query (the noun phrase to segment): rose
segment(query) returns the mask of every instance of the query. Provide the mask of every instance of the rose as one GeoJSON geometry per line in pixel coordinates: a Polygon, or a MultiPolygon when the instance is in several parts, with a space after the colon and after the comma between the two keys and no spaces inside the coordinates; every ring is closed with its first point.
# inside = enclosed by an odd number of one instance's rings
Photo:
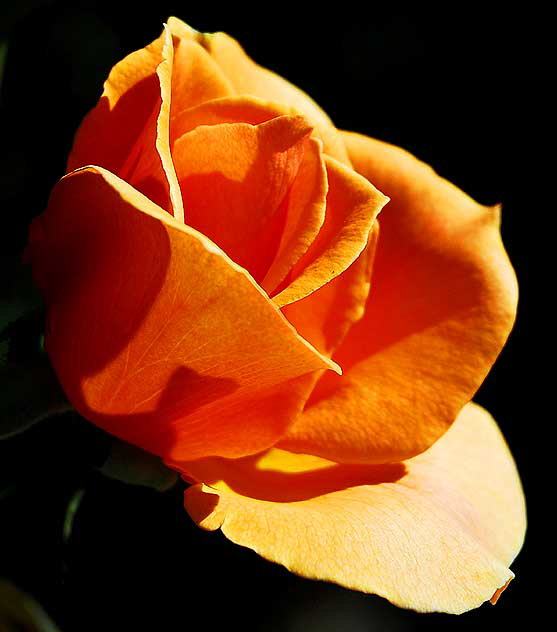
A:
{"type": "Polygon", "coordinates": [[[59,379],[76,410],[101,428],[160,456],[192,483],[185,495],[186,508],[195,521],[298,573],[384,596],[396,604],[421,610],[460,612],[497,597],[513,576],[508,566],[520,548],[524,530],[524,505],[514,463],[491,417],[469,401],[492,365],[513,324],[517,286],[498,233],[498,210],[480,206],[406,152],[384,143],[338,130],[312,100],[285,80],[254,64],[233,39],[221,33],[203,36],[172,17],[159,40],[119,62],[109,74],[102,98],[80,126],[68,163],[69,173],[54,188],[47,210],[32,225],[28,252],[48,309],[46,347],[59,379]]]}

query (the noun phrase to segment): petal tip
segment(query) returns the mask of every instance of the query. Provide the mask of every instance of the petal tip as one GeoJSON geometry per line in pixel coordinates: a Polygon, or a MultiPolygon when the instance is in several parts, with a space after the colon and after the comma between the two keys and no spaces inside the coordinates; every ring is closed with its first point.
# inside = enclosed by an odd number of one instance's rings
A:
{"type": "Polygon", "coordinates": [[[499,599],[501,595],[506,589],[514,578],[514,574],[512,574],[507,580],[504,585],[497,589],[489,600],[492,605],[495,605],[499,599]]]}
{"type": "Polygon", "coordinates": [[[494,205],[489,207],[488,206],[488,211],[495,225],[499,228],[501,227],[502,211],[502,203],[498,203],[494,205]]]}

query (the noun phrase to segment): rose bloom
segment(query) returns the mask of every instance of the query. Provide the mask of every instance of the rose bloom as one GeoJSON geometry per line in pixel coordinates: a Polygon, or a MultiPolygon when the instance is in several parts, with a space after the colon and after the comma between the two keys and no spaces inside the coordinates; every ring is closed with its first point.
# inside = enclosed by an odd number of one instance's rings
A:
{"type": "Polygon", "coordinates": [[[55,185],[47,210],[33,223],[27,252],[47,306],[46,348],[67,396],[80,414],[106,431],[159,456],[189,482],[184,505],[194,521],[299,574],[382,596],[397,605],[421,611],[464,612],[498,596],[514,575],[508,568],[521,546],[525,527],[523,496],[513,460],[491,415],[470,401],[501,350],[514,321],[517,296],[516,279],[500,239],[498,209],[481,206],[407,152],[380,141],[336,129],[325,113],[302,91],[252,61],[234,39],[222,33],[201,34],[172,17],[157,40],[119,62],[110,72],[100,101],[80,125],[68,162],[68,174],[55,185]]]}

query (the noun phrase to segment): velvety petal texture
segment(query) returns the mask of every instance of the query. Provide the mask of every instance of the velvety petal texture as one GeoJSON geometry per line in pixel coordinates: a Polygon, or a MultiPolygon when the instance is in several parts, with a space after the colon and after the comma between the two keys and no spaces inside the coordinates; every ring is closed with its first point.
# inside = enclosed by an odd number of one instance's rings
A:
{"type": "Polygon", "coordinates": [[[132,187],[107,171],[93,167],[73,172],[60,181],[53,191],[47,212],[33,223],[30,244],[31,261],[48,307],[47,350],[66,393],[79,412],[108,431],[161,456],[187,459],[210,455],[237,456],[253,453],[274,444],[301,409],[316,370],[336,367],[304,341],[243,269],[231,261],[215,244],[195,230],[177,222],[132,187]]]}
{"type": "Polygon", "coordinates": [[[188,488],[185,495],[186,508],[198,525],[211,530],[220,528],[228,538],[301,575],[336,582],[351,588],[380,595],[397,605],[421,611],[465,612],[496,596],[514,575],[508,568],[521,546],[525,527],[525,512],[520,484],[512,458],[494,421],[480,406],[467,405],[449,431],[425,453],[405,462],[378,466],[341,465],[315,457],[277,450],[240,460],[210,459],[181,466],[189,481],[206,481],[188,488]]]}
{"type": "Polygon", "coordinates": [[[345,372],[340,380],[322,377],[303,413],[280,445],[288,450],[314,454],[344,462],[377,463],[401,460],[424,451],[445,432],[463,405],[470,400],[488,372],[504,344],[514,322],[517,298],[516,279],[500,238],[498,209],[483,207],[407,152],[382,142],[354,134],[344,134],[354,166],[392,199],[379,221],[381,232],[373,272],[373,289],[367,301],[363,318],[353,327],[334,356],[345,372]]]}

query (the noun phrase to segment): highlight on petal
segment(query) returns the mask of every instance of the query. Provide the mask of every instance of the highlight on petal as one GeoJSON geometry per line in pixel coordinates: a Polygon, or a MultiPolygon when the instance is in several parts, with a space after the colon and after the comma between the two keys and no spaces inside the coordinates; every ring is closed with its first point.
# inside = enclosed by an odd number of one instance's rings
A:
{"type": "Polygon", "coordinates": [[[343,462],[378,463],[406,459],[425,450],[446,431],[463,405],[469,401],[487,374],[507,338],[514,321],[517,296],[516,279],[500,239],[498,214],[480,205],[408,153],[390,145],[350,133],[344,133],[354,167],[392,199],[380,217],[381,233],[374,265],[373,286],[362,318],[350,331],[333,358],[344,368],[342,380],[329,379],[325,374],[317,384],[305,410],[279,446],[297,452],[309,453],[343,462]]]}
{"type": "Polygon", "coordinates": [[[258,65],[248,57],[238,42],[224,33],[203,34],[194,30],[175,17],[169,17],[168,25],[174,35],[180,39],[196,41],[206,49],[219,67],[238,95],[251,95],[294,107],[307,118],[314,129],[316,136],[323,141],[325,153],[347,164],[349,161],[346,150],[337,130],[325,112],[305,93],[278,75],[258,65]]]}
{"type": "MultiPolygon", "coordinates": [[[[259,125],[243,123],[229,123],[199,126],[179,138],[173,145],[173,156],[184,199],[186,222],[214,241],[237,263],[249,271],[258,283],[265,276],[280,249],[281,241],[292,207],[290,203],[293,186],[303,161],[311,129],[303,117],[280,116],[259,125]]],[[[312,206],[300,211],[312,213],[312,206]]]]}
{"type": "Polygon", "coordinates": [[[157,66],[156,72],[160,86],[159,105],[153,115],[157,123],[147,124],[134,146],[118,175],[163,208],[170,211],[177,220],[183,222],[184,216],[182,197],[171,155],[170,144],[170,114],[172,95],[174,56],[172,37],[166,26],[163,33],[164,39],[161,62],[157,66]]]}
{"type": "Polygon", "coordinates": [[[46,212],[33,223],[28,250],[37,282],[44,294],[48,310],[46,348],[68,398],[83,416],[115,435],[159,455],[170,458],[191,459],[212,455],[236,457],[260,451],[275,443],[301,409],[318,370],[337,367],[304,341],[243,269],[236,265],[208,238],[178,222],[116,176],[96,166],[70,173],[56,185],[46,212]]]}
{"type": "MultiPolygon", "coordinates": [[[[172,99],[172,88],[174,72],[174,52],[172,38],[169,29],[165,26],[164,32],[165,40],[163,51],[163,60],[157,68],[161,91],[161,104],[157,120],[156,149],[165,174],[168,188],[168,194],[171,204],[173,217],[180,222],[184,222],[184,212],[181,192],[172,159],[170,143],[170,115],[172,99]]],[[[153,173],[152,169],[148,172],[153,173]]]]}
{"type": "Polygon", "coordinates": [[[193,520],[206,530],[220,529],[231,541],[244,546],[304,577],[331,581],[356,590],[377,594],[399,606],[424,611],[459,613],[470,610],[495,597],[514,575],[508,567],[522,546],[525,528],[525,508],[520,483],[511,455],[492,417],[480,407],[469,403],[446,434],[426,452],[403,463],[373,466],[337,464],[320,458],[273,449],[263,454],[237,460],[206,459],[193,463],[171,463],[183,471],[187,480],[195,483],[185,492],[185,505],[193,520]]]}

